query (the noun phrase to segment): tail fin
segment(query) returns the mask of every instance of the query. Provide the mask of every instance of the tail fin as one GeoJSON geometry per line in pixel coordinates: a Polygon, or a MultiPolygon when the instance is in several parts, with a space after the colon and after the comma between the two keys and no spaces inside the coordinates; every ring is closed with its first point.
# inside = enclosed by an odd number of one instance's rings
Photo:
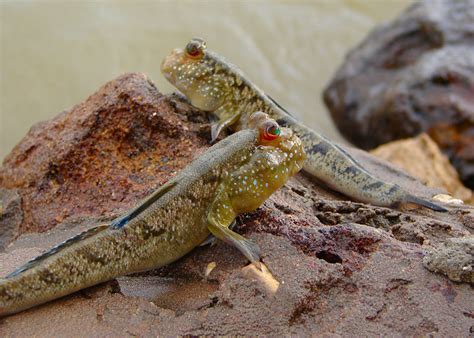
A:
{"type": "Polygon", "coordinates": [[[405,201],[406,199],[406,202],[417,204],[438,212],[446,212],[449,210],[439,205],[421,198],[417,197],[413,195],[407,195],[405,201]]]}

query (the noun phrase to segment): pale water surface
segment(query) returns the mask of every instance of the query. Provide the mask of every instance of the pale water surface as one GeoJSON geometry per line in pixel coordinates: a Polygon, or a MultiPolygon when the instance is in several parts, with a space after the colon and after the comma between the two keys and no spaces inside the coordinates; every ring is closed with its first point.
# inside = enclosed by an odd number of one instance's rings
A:
{"type": "Polygon", "coordinates": [[[342,61],[345,53],[359,42],[375,24],[392,19],[410,4],[409,0],[332,0],[300,1],[214,1],[1,1],[0,122],[0,160],[4,157],[34,123],[47,119],[85,99],[104,83],[125,72],[144,72],[155,82],[161,91],[168,92],[173,90],[160,74],[159,67],[162,59],[173,47],[183,47],[192,36],[200,36],[208,40],[208,47],[220,53],[237,65],[258,85],[307,124],[332,139],[341,140],[321,100],[322,90],[342,61]]]}

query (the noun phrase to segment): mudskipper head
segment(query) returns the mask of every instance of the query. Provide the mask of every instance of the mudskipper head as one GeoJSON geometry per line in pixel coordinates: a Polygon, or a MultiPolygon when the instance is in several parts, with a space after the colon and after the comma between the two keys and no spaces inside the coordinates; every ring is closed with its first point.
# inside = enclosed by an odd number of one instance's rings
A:
{"type": "Polygon", "coordinates": [[[206,50],[206,42],[200,38],[194,38],[182,49],[175,49],[167,56],[163,60],[161,66],[161,71],[165,78],[186,96],[191,101],[192,105],[205,111],[214,111],[224,103],[229,93],[229,86],[224,75],[225,70],[221,65],[217,66],[218,61],[214,55],[206,50]]]}
{"type": "Polygon", "coordinates": [[[269,167],[261,173],[267,177],[268,181],[280,186],[284,184],[288,178],[294,175],[303,168],[306,156],[301,139],[295,135],[291,129],[280,127],[277,122],[269,117],[266,113],[260,112],[255,112],[250,116],[249,123],[249,127],[258,130],[259,143],[258,150],[270,154],[269,159],[272,159],[268,162],[269,167]]]}
{"type": "Polygon", "coordinates": [[[268,115],[262,112],[257,112],[250,115],[249,127],[257,130],[257,147],[250,160],[244,165],[230,175],[228,184],[229,190],[229,196],[236,211],[243,212],[254,210],[258,207],[275,191],[287,182],[288,179],[302,169],[306,157],[301,140],[290,129],[280,127],[276,121],[268,117],[268,115]]]}

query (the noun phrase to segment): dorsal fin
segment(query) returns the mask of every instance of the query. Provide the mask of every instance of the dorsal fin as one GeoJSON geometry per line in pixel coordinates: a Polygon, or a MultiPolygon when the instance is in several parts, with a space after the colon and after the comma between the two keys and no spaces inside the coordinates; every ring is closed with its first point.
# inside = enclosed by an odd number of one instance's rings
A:
{"type": "Polygon", "coordinates": [[[265,94],[272,103],[274,104],[280,109],[284,112],[286,113],[290,116],[294,118],[296,117],[288,111],[283,107],[275,100],[269,95],[267,94],[265,94]]]}
{"type": "Polygon", "coordinates": [[[115,219],[111,222],[110,227],[115,229],[119,229],[123,227],[132,219],[148,208],[148,207],[173,188],[177,184],[176,180],[171,182],[167,182],[156,191],[139,204],[138,206],[126,214],[115,219]]]}
{"type": "Polygon", "coordinates": [[[355,158],[344,149],[340,146],[338,144],[328,141],[326,141],[331,143],[346,156],[356,165],[358,169],[372,176],[374,175],[371,173],[363,167],[362,166],[355,158]]]}
{"type": "Polygon", "coordinates": [[[42,262],[48,258],[70,246],[75,243],[90,237],[104,230],[108,229],[109,225],[107,224],[102,224],[89,229],[84,231],[78,234],[55,246],[49,250],[29,261],[5,277],[6,279],[14,277],[25,271],[30,269],[42,262]]]}
{"type": "Polygon", "coordinates": [[[225,120],[219,120],[211,124],[211,144],[215,143],[215,142],[219,135],[222,130],[231,126],[238,121],[242,113],[238,112],[234,113],[229,117],[225,120]]]}

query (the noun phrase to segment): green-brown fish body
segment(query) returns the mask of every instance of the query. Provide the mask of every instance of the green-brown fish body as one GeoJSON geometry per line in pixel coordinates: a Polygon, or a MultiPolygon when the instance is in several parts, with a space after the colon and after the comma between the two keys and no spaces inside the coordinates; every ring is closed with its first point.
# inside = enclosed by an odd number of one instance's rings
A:
{"type": "Polygon", "coordinates": [[[287,128],[281,128],[264,113],[256,113],[251,125],[252,129],[243,130],[216,144],[134,209],[113,221],[110,225],[100,225],[72,238],[33,260],[0,281],[0,317],[17,312],[119,276],[160,267],[178,259],[203,242],[211,234],[235,246],[251,261],[258,265],[258,247],[228,228],[238,214],[256,209],[277,189],[302,168],[305,156],[301,141],[287,128]],[[278,130],[277,137],[266,132],[278,130]],[[267,141],[268,134],[272,139],[267,141]]]}
{"type": "Polygon", "coordinates": [[[166,78],[184,94],[188,97],[192,104],[198,108],[213,113],[219,120],[212,127],[212,140],[215,140],[222,129],[228,127],[234,130],[239,130],[247,126],[249,116],[247,112],[257,110],[266,112],[280,124],[291,128],[301,139],[304,145],[307,156],[307,160],[304,166],[305,171],[325,183],[332,188],[356,200],[376,205],[393,207],[405,202],[409,202],[419,204],[437,211],[447,211],[443,207],[410,194],[396,184],[382,181],[367,171],[340,147],[294,119],[286,111],[254,84],[248,80],[240,70],[220,56],[206,49],[203,39],[194,39],[189,42],[184,50],[177,49],[164,59],[160,69],[166,78]]]}

